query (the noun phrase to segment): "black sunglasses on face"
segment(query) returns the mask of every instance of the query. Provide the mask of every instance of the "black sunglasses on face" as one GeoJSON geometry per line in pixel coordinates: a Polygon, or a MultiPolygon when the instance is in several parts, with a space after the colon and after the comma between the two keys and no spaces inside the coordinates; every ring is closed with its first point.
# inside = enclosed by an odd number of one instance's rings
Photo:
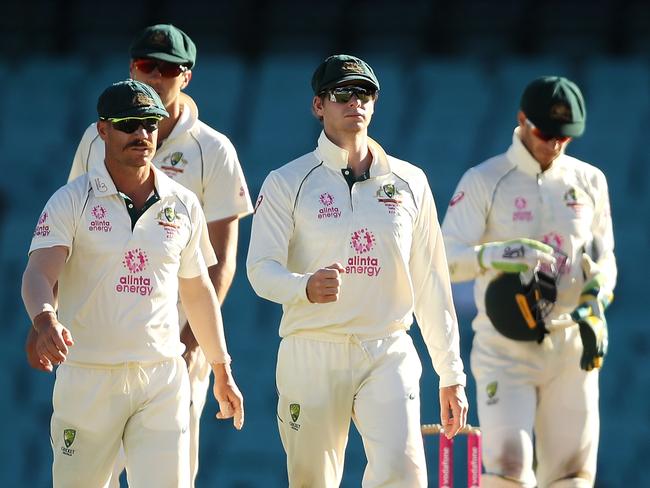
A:
{"type": "Polygon", "coordinates": [[[331,89],[324,92],[327,94],[330,101],[338,103],[345,103],[349,102],[353,95],[363,104],[375,99],[377,91],[373,89],[350,85],[331,89]]]}
{"type": "Polygon", "coordinates": [[[114,129],[118,130],[125,133],[130,134],[136,131],[141,125],[148,134],[157,130],[160,119],[155,117],[148,117],[146,118],[133,118],[111,119],[107,119],[111,123],[114,129]]]}

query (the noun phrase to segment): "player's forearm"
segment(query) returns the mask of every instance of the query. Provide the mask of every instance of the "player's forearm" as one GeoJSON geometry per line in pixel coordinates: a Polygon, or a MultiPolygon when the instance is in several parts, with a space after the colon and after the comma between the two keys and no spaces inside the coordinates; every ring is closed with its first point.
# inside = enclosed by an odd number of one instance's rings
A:
{"type": "Polygon", "coordinates": [[[286,305],[287,304],[302,302],[308,302],[306,291],[306,287],[311,273],[303,274],[289,272],[286,268],[276,261],[268,259],[254,263],[249,263],[248,270],[248,278],[255,292],[261,297],[274,302],[286,305]]]}
{"type": "Polygon", "coordinates": [[[230,358],[228,354],[220,309],[218,300],[206,274],[196,278],[188,279],[180,279],[180,295],[182,304],[187,315],[188,321],[197,341],[209,363],[220,363],[229,362],[230,358]]]}
{"type": "Polygon", "coordinates": [[[216,265],[212,266],[208,269],[209,275],[220,304],[224,303],[227,294],[233,281],[236,268],[236,256],[228,257],[224,260],[220,260],[216,265]]]}
{"type": "Polygon", "coordinates": [[[32,266],[28,266],[23,275],[21,294],[28,316],[33,320],[35,316],[50,309],[54,310],[55,299],[53,291],[54,283],[50,283],[47,276],[32,266]]]}

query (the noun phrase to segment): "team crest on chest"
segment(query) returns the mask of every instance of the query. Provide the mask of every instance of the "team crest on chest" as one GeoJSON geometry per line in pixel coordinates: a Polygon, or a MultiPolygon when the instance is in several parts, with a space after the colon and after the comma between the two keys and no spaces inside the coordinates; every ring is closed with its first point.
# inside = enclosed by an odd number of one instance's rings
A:
{"type": "Polygon", "coordinates": [[[182,216],[176,213],[174,206],[170,205],[166,206],[157,214],[156,219],[159,225],[163,227],[165,231],[165,235],[168,240],[177,234],[180,227],[180,221],[182,218],[182,216]]]}
{"type": "Polygon", "coordinates": [[[174,178],[180,174],[184,173],[185,168],[189,162],[182,156],[184,156],[182,152],[173,152],[162,160],[160,168],[168,177],[174,178]]]}
{"type": "Polygon", "coordinates": [[[380,186],[375,195],[378,202],[383,204],[388,210],[388,214],[395,214],[396,210],[402,203],[401,191],[397,189],[393,182],[380,186]]]}
{"type": "Polygon", "coordinates": [[[569,207],[575,212],[576,216],[580,216],[584,207],[586,200],[586,195],[580,190],[574,187],[570,187],[565,193],[563,197],[565,204],[569,207]]]}

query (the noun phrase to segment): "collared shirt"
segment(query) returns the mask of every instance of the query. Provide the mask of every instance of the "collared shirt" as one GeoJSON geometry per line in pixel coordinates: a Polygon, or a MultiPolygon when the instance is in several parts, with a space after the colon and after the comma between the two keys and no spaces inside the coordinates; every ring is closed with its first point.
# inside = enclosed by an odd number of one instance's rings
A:
{"type": "MultiPolygon", "coordinates": [[[[200,121],[187,105],[184,104],[182,114],[171,133],[157,150],[153,160],[154,165],[170,177],[195,193],[200,201],[208,222],[235,216],[242,217],[251,213],[253,209],[241,166],[234,147],[228,138],[200,121]]],[[[86,129],[75,154],[69,177],[69,181],[88,171],[91,167],[104,165],[104,143],[98,135],[95,122],[86,129]]]]}
{"type": "Polygon", "coordinates": [[[373,158],[368,179],[354,183],[350,189],[341,171],[348,167],[348,152],[334,144],[322,132],[316,150],[270,173],[261,189],[254,216],[247,264],[249,279],[258,295],[282,304],[284,312],[280,326],[280,336],[313,332],[344,335],[355,334],[360,340],[385,337],[398,330],[407,330],[412,323],[414,311],[442,386],[466,383],[459,352],[458,329],[442,239],[432,195],[425,175],[419,168],[387,155],[378,144],[368,141],[373,158]],[[311,304],[306,297],[306,284],[312,273],[336,262],[344,266],[339,300],[333,303],[311,304]]]}
{"type": "Polygon", "coordinates": [[[193,278],[207,271],[200,247],[201,237],[207,230],[205,218],[195,195],[154,168],[155,186],[160,199],[146,210],[132,229],[129,213],[104,165],[91,168],[90,172],[59,189],[48,201],[36,227],[30,250],[60,246],[68,247],[68,257],[59,279],[59,319],[71,332],[75,342],[67,358],[72,361],[100,364],[114,364],[132,361],[154,361],[177,356],[184,350],[180,341],[176,302],[178,294],[178,278],[193,278]]]}
{"type": "Polygon", "coordinates": [[[525,237],[539,240],[555,247],[560,271],[557,302],[549,319],[571,312],[577,305],[584,282],[581,260],[584,251],[598,260],[606,277],[606,286],[613,291],[617,273],[609,198],[606,178],[598,168],[565,154],[560,155],[547,170],[542,172],[539,164],[524,146],[516,129],[513,135],[512,144],[506,153],[494,157],[468,170],[462,178],[450,203],[442,226],[452,279],[458,281],[476,279],[474,293],[478,314],[473,326],[492,330],[485,312],[484,294],[488,284],[498,273],[493,270],[482,271],[477,261],[475,246],[484,243],[525,237]]]}

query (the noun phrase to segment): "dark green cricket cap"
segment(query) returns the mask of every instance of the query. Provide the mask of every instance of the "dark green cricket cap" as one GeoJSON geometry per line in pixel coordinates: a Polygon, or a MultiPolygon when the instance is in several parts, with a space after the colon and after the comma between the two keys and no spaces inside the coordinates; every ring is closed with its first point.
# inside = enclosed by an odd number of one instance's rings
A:
{"type": "Polygon", "coordinates": [[[354,56],[343,54],[338,54],[326,58],[316,69],[312,77],[311,85],[315,95],[317,95],[328,89],[348,81],[362,81],[372,86],[378,91],[380,88],[379,83],[373,69],[364,61],[354,56]]]}
{"type": "Polygon", "coordinates": [[[576,84],[564,77],[552,76],[545,76],[536,79],[527,86],[522,96],[520,105],[521,109],[529,120],[545,134],[551,136],[558,136],[579,137],[584,133],[586,118],[586,110],[583,95],[576,84]]]}
{"type": "Polygon", "coordinates": [[[112,119],[134,117],[155,117],[164,118],[169,116],[159,96],[152,87],[144,83],[132,79],[128,79],[113,84],[104,90],[100,96],[97,103],[97,110],[99,118],[103,120],[112,119]]]}
{"type": "Polygon", "coordinates": [[[186,33],[171,24],[157,24],[145,28],[135,39],[130,48],[130,55],[132,59],[141,58],[151,58],[187,66],[192,69],[196,61],[196,47],[194,43],[186,33]]]}

